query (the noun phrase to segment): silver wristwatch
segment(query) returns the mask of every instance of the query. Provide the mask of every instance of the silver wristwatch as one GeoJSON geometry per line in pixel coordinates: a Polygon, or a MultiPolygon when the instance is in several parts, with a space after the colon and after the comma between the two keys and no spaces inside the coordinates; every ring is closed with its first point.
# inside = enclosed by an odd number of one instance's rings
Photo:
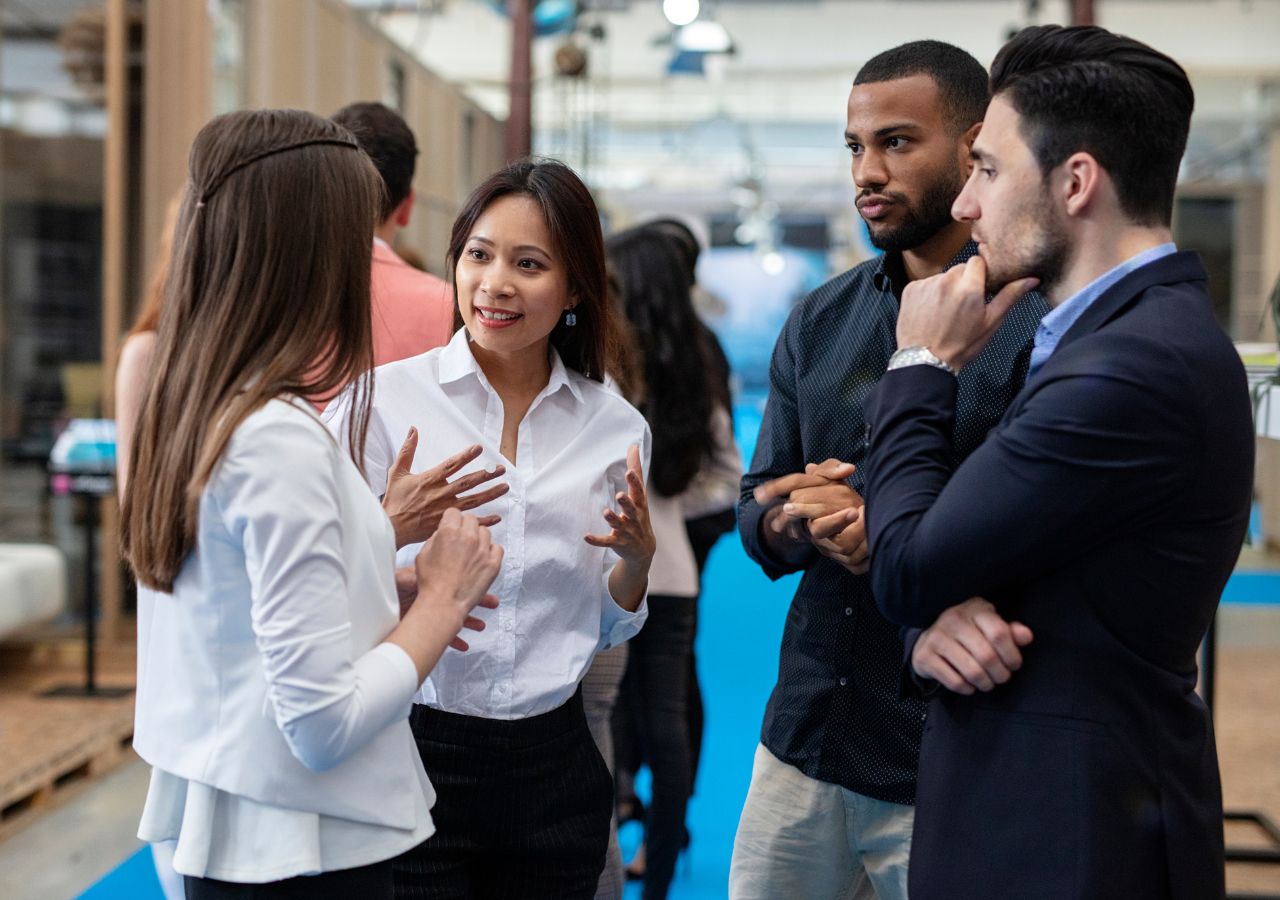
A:
{"type": "Polygon", "coordinates": [[[936,355],[926,347],[920,346],[913,346],[899,349],[891,356],[887,367],[887,371],[915,365],[929,365],[943,370],[954,376],[958,374],[954,368],[936,355]]]}

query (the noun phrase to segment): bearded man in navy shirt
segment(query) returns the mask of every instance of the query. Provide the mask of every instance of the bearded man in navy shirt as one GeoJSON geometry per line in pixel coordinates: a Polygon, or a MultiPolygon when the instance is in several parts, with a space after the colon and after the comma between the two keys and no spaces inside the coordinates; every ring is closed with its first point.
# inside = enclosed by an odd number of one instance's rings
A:
{"type": "MultiPolygon", "coordinates": [[[[918,760],[926,704],[919,694],[903,691],[900,630],[880,615],[870,589],[862,500],[865,446],[863,405],[893,355],[900,297],[908,283],[961,266],[978,253],[967,224],[953,220],[950,211],[971,169],[970,151],[988,104],[987,72],[972,56],[946,43],[920,40],[880,53],[860,69],[849,97],[846,133],[859,212],[882,255],[845,272],[804,298],[791,314],[776,345],[771,367],[771,388],[754,460],[743,480],[738,521],[746,550],[771,578],[804,571],[785,625],[778,680],[767,709],[750,788],[735,841],[729,895],[736,900],[879,898],[905,900],[918,760]]],[[[1024,382],[1036,325],[1049,307],[1038,294],[1029,294],[1013,309],[984,351],[960,376],[953,451],[960,461],[980,443],[1024,382]]]]}

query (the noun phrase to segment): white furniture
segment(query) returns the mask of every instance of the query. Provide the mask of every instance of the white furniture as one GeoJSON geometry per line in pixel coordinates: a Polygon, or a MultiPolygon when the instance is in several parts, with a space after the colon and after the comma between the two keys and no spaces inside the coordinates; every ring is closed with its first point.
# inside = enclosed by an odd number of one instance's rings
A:
{"type": "Polygon", "coordinates": [[[4,637],[25,626],[47,621],[58,615],[65,608],[67,589],[66,562],[61,552],[55,547],[37,544],[0,544],[0,637],[4,637]]]}

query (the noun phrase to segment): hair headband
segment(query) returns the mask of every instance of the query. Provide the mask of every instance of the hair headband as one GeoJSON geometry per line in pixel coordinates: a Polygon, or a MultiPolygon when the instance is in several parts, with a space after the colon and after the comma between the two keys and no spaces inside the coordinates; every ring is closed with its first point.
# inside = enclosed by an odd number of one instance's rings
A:
{"type": "Polygon", "coordinates": [[[356,141],[339,138],[313,138],[268,149],[253,155],[232,166],[214,180],[204,191],[197,202],[197,207],[203,206],[226,180],[231,175],[244,168],[265,158],[281,153],[313,145],[330,145],[347,147],[357,150],[361,149],[356,141]]]}

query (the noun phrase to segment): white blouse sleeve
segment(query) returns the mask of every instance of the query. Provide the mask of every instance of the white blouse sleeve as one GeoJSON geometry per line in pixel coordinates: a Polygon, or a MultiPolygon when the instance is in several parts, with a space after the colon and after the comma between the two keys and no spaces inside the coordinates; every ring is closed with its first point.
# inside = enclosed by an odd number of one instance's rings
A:
{"type": "Polygon", "coordinates": [[[250,586],[252,627],[264,667],[276,722],[295,757],[311,770],[322,771],[337,765],[388,726],[405,718],[418,683],[414,665],[402,648],[383,643],[353,660],[349,603],[385,586],[348,583],[342,553],[343,521],[335,469],[338,449],[315,421],[301,418],[240,427],[226,451],[209,491],[232,538],[242,544],[250,586]]]}
{"type": "MultiPolygon", "coordinates": [[[[618,605],[609,589],[609,581],[612,570],[619,558],[613,551],[606,551],[603,572],[603,590],[604,596],[600,635],[599,649],[603,650],[622,644],[639,633],[648,615],[647,592],[634,612],[629,612],[618,605]]],[[[609,475],[610,493],[606,500],[607,506],[616,507],[615,496],[618,492],[627,490],[625,477],[626,467],[625,450],[620,466],[616,463],[610,467],[609,475]]],[[[652,439],[649,427],[642,421],[642,431],[636,433],[626,446],[637,442],[640,447],[642,470],[649,481],[652,439]]]]}

